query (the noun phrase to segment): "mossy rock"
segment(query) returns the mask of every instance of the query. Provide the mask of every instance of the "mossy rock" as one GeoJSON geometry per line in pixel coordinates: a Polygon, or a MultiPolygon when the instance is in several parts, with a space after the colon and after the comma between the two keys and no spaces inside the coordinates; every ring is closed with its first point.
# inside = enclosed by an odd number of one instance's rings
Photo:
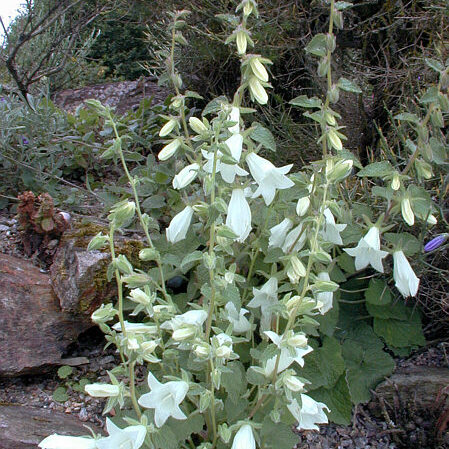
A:
{"type": "MultiPolygon", "coordinates": [[[[77,313],[90,314],[102,304],[110,301],[116,294],[116,285],[114,280],[108,282],[106,273],[111,260],[109,248],[98,250],[88,251],[87,247],[91,239],[100,232],[107,234],[110,230],[105,226],[94,223],[74,223],[71,230],[67,231],[62,238],[50,269],[52,286],[59,301],[62,310],[77,313]]],[[[117,235],[114,241],[117,255],[124,254],[134,267],[140,269],[147,269],[151,266],[144,266],[138,257],[139,251],[145,246],[142,240],[117,235]]]]}

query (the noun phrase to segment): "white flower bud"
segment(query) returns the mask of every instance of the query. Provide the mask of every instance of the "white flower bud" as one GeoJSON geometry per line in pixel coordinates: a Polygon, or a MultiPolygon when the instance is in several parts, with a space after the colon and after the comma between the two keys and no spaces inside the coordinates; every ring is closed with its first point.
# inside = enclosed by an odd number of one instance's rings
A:
{"type": "Polygon", "coordinates": [[[304,334],[300,333],[296,334],[295,334],[287,339],[287,344],[292,347],[296,348],[299,347],[303,347],[307,346],[307,342],[308,342],[307,338],[304,334]]]}
{"type": "Polygon", "coordinates": [[[164,137],[171,133],[177,124],[178,123],[176,119],[170,119],[161,129],[159,132],[159,136],[162,137],[164,137]]]}
{"type": "Polygon", "coordinates": [[[328,141],[331,146],[332,147],[338,151],[342,151],[343,147],[340,137],[337,134],[334,128],[330,128],[327,135],[328,141]]]}
{"type": "Polygon", "coordinates": [[[208,130],[207,129],[207,128],[201,120],[195,117],[191,117],[189,120],[189,124],[192,129],[198,134],[201,134],[208,130]]]}
{"type": "Polygon", "coordinates": [[[165,145],[159,153],[158,155],[158,159],[162,161],[163,161],[167,160],[173,156],[181,145],[181,143],[180,139],[173,139],[169,144],[165,145]]]}
{"type": "Polygon", "coordinates": [[[85,392],[92,397],[115,397],[119,395],[120,389],[118,385],[103,384],[99,383],[90,384],[85,386],[85,392]]]}
{"type": "Polygon", "coordinates": [[[172,183],[174,188],[179,190],[187,186],[197,177],[199,169],[199,164],[193,163],[183,168],[174,178],[172,183]]]}
{"type": "Polygon", "coordinates": [[[393,176],[391,183],[391,188],[395,191],[399,190],[401,184],[399,174],[397,173],[396,172],[393,176]]]}
{"type": "Polygon", "coordinates": [[[259,80],[264,82],[268,82],[269,78],[269,76],[267,70],[258,57],[252,57],[250,60],[250,65],[253,73],[259,80]]]}
{"type": "Polygon", "coordinates": [[[251,76],[249,80],[249,87],[252,94],[258,103],[262,105],[266,104],[268,101],[268,95],[264,88],[257,77],[255,76],[251,76]]]}
{"type": "Polygon", "coordinates": [[[401,212],[404,220],[409,226],[413,226],[415,220],[413,210],[412,210],[409,198],[403,198],[401,202],[401,212]]]}
{"type": "Polygon", "coordinates": [[[131,300],[135,302],[146,306],[151,305],[152,301],[149,295],[148,295],[142,290],[138,288],[131,290],[130,295],[129,295],[131,300]]]}
{"type": "Polygon", "coordinates": [[[290,374],[287,374],[283,379],[284,385],[290,390],[294,392],[298,392],[303,390],[305,384],[298,379],[297,377],[290,374]]]}
{"type": "Polygon", "coordinates": [[[247,45],[247,37],[246,32],[242,31],[238,31],[236,35],[236,43],[239,56],[240,55],[242,55],[246,53],[247,45]]]}
{"type": "Polygon", "coordinates": [[[196,356],[201,359],[205,359],[209,357],[210,351],[210,349],[206,344],[196,345],[194,351],[196,356]]]}
{"type": "Polygon", "coordinates": [[[178,341],[183,341],[192,338],[196,333],[196,329],[193,327],[187,327],[185,328],[181,328],[174,331],[172,335],[173,340],[178,341]]]}
{"type": "Polygon", "coordinates": [[[303,197],[298,200],[296,208],[296,213],[301,217],[305,215],[310,206],[310,201],[309,197],[303,197]]]}
{"type": "Polygon", "coordinates": [[[291,283],[295,284],[299,282],[300,278],[305,276],[306,274],[306,269],[304,265],[295,254],[290,259],[290,265],[287,271],[287,275],[289,278],[291,283]]]}
{"type": "Polygon", "coordinates": [[[232,353],[232,351],[231,347],[224,345],[216,349],[216,356],[220,358],[224,358],[226,359],[230,357],[232,353]]]}

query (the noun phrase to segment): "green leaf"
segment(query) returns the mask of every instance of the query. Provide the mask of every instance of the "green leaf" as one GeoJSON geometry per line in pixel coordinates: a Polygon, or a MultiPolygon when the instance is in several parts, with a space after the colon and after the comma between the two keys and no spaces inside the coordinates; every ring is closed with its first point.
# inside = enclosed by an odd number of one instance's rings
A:
{"type": "Polygon", "coordinates": [[[154,209],[158,209],[163,207],[166,206],[166,202],[164,196],[160,195],[156,195],[149,197],[144,200],[141,205],[144,210],[154,209]]]}
{"type": "Polygon", "coordinates": [[[314,97],[310,98],[305,95],[301,95],[291,100],[290,100],[289,104],[305,108],[320,108],[322,104],[322,100],[316,97],[314,97]]]}
{"type": "Polygon", "coordinates": [[[168,424],[170,428],[176,437],[178,441],[183,442],[193,434],[198,434],[202,431],[204,424],[204,419],[202,415],[196,414],[195,415],[191,415],[185,420],[169,420],[168,424]]]}
{"type": "Polygon", "coordinates": [[[442,72],[444,70],[444,66],[440,61],[430,58],[425,58],[425,61],[428,66],[434,70],[438,72],[442,72]]]}
{"type": "Polygon", "coordinates": [[[230,399],[234,402],[237,402],[238,398],[246,391],[247,384],[245,376],[245,370],[241,362],[235,361],[227,364],[227,368],[231,371],[227,372],[223,372],[221,376],[221,384],[228,394],[230,399]]]}
{"type": "Polygon", "coordinates": [[[378,305],[371,303],[367,303],[366,306],[369,314],[375,318],[388,319],[392,318],[401,321],[408,320],[410,314],[407,307],[405,306],[401,300],[396,301],[396,302],[385,305],[378,305]]]}
{"type": "Polygon", "coordinates": [[[203,255],[203,251],[194,251],[183,258],[183,259],[180,266],[181,270],[184,272],[186,267],[192,263],[202,260],[203,255]]]}
{"type": "Polygon", "coordinates": [[[321,33],[316,35],[315,35],[305,48],[305,51],[316,56],[322,57],[326,55],[327,54],[326,39],[326,35],[321,33]]]}
{"type": "Polygon", "coordinates": [[[439,89],[435,86],[429,87],[419,100],[421,104],[427,104],[435,102],[438,102],[439,89]]]}
{"type": "Polygon", "coordinates": [[[405,121],[417,124],[420,122],[419,117],[415,114],[407,112],[403,112],[394,116],[394,119],[398,120],[405,121]]]}
{"type": "Polygon", "coordinates": [[[338,320],[339,316],[339,305],[337,299],[338,295],[338,291],[334,296],[333,302],[333,306],[326,314],[322,315],[317,315],[315,318],[319,325],[319,329],[320,333],[331,338],[334,334],[335,330],[338,320]]]}
{"type": "Polygon", "coordinates": [[[410,199],[411,204],[413,211],[417,217],[423,220],[426,220],[431,211],[431,207],[432,203],[429,193],[423,188],[414,185],[410,185],[407,189],[410,199]]]}
{"type": "Polygon", "coordinates": [[[365,297],[367,304],[371,304],[379,306],[383,306],[391,303],[392,297],[391,291],[383,280],[374,278],[370,280],[369,286],[365,293],[365,297]]]}
{"type": "Polygon", "coordinates": [[[349,274],[353,274],[356,272],[354,258],[350,256],[346,253],[341,253],[337,258],[337,263],[339,267],[347,273],[349,274]]]}
{"type": "Polygon", "coordinates": [[[169,424],[170,425],[164,425],[162,428],[151,434],[152,439],[155,449],[177,449],[179,448],[177,436],[173,431],[171,427],[173,426],[177,426],[180,420],[173,420],[173,418],[169,418],[169,424]],[[173,421],[173,424],[170,422],[173,421]]]}
{"type": "Polygon", "coordinates": [[[58,387],[53,393],[52,397],[54,401],[64,403],[62,402],[66,402],[69,398],[68,394],[67,393],[67,389],[64,387],[58,387]]]}
{"type": "Polygon", "coordinates": [[[205,116],[212,113],[216,113],[220,111],[221,111],[222,105],[224,103],[228,103],[228,99],[225,96],[221,96],[214,99],[208,103],[202,112],[202,116],[205,116]]]}
{"type": "Polygon", "coordinates": [[[388,354],[383,351],[383,343],[374,333],[371,327],[363,323],[359,323],[346,331],[347,339],[343,342],[342,354],[345,361],[347,370],[346,377],[351,395],[351,399],[354,404],[370,400],[370,391],[385,377],[391,374],[394,368],[394,361],[388,354]]]}
{"type": "Polygon", "coordinates": [[[354,6],[351,2],[341,1],[337,1],[334,6],[336,10],[340,10],[338,11],[344,10],[350,8],[354,6]]]}
{"type": "Polygon", "coordinates": [[[341,89],[348,92],[358,93],[362,93],[362,91],[354,82],[343,77],[342,77],[337,81],[337,86],[341,89]]]}
{"type": "Polygon", "coordinates": [[[335,384],[340,376],[344,373],[344,361],[342,357],[340,343],[334,338],[328,337],[324,337],[322,346],[316,349],[307,355],[305,366],[299,372],[301,376],[312,382],[308,387],[310,389],[316,389],[323,386],[327,388],[332,388],[335,384]]]}
{"type": "Polygon", "coordinates": [[[327,413],[329,420],[340,425],[347,425],[350,423],[352,412],[352,407],[351,398],[346,379],[344,375],[342,375],[331,389],[321,388],[310,392],[310,396],[317,401],[325,403],[331,411],[327,413]]]}
{"type": "Polygon", "coordinates": [[[253,140],[259,143],[264,147],[269,150],[275,152],[276,150],[276,143],[273,134],[269,130],[256,122],[252,123],[253,130],[250,135],[253,140]]]}
{"type": "Polygon", "coordinates": [[[228,396],[225,401],[225,411],[227,419],[227,422],[232,423],[237,421],[241,419],[245,419],[247,417],[246,412],[248,409],[249,403],[246,398],[239,398],[234,402],[232,401],[230,396],[228,396]]]}
{"type": "Polygon", "coordinates": [[[391,174],[395,171],[391,165],[388,161],[379,161],[381,162],[376,162],[368,165],[358,172],[357,175],[361,177],[383,177],[391,174]]]}
{"type": "Polygon", "coordinates": [[[234,285],[230,284],[222,291],[222,296],[225,302],[225,303],[232,302],[238,310],[240,309],[241,305],[240,292],[239,288],[234,285]]]}
{"type": "Polygon", "coordinates": [[[396,248],[401,248],[406,255],[410,257],[420,252],[421,248],[421,243],[416,237],[409,233],[405,232],[401,233],[385,233],[383,236],[387,242],[392,243],[396,248]]]}
{"type": "Polygon", "coordinates": [[[394,192],[391,188],[387,188],[378,186],[374,186],[372,190],[373,197],[374,196],[376,196],[384,198],[390,201],[392,200],[394,196],[394,192]]]}
{"type": "Polygon", "coordinates": [[[269,416],[266,416],[262,424],[262,428],[260,432],[261,442],[261,447],[265,448],[282,449],[292,449],[298,441],[298,437],[292,430],[290,426],[282,422],[274,423],[269,416]]]}
{"type": "Polygon", "coordinates": [[[266,256],[264,259],[265,264],[266,263],[275,263],[279,262],[280,258],[284,256],[285,255],[281,248],[274,247],[268,249],[266,256]]]}
{"type": "Polygon", "coordinates": [[[90,380],[86,378],[81,378],[83,379],[80,379],[79,383],[74,384],[72,387],[73,390],[83,393],[85,392],[85,386],[89,384],[90,382],[90,380]]]}
{"type": "Polygon", "coordinates": [[[250,367],[247,372],[247,382],[253,385],[262,385],[266,384],[267,381],[264,375],[256,371],[251,367],[250,367]]]}
{"type": "Polygon", "coordinates": [[[422,330],[421,320],[417,310],[409,313],[409,317],[407,321],[402,321],[395,319],[389,319],[375,318],[373,323],[374,331],[385,340],[388,345],[393,347],[400,348],[411,346],[422,346],[426,343],[422,330]]]}
{"type": "Polygon", "coordinates": [[[59,378],[61,379],[65,379],[72,374],[73,370],[74,369],[70,366],[64,365],[59,368],[57,372],[59,378]]]}

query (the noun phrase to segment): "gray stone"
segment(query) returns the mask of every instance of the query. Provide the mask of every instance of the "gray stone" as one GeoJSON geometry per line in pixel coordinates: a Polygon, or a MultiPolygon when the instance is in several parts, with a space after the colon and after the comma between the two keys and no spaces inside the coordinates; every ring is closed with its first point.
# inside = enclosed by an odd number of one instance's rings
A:
{"type": "Polygon", "coordinates": [[[64,363],[61,357],[66,350],[69,344],[76,340],[77,336],[93,325],[89,317],[60,310],[60,306],[51,286],[49,275],[42,272],[28,261],[0,253],[0,376],[13,376],[32,373],[41,372],[43,367],[64,363]]]}
{"type": "MultiPolygon", "coordinates": [[[[441,367],[413,366],[397,371],[389,378],[377,386],[375,392],[377,397],[380,397],[393,405],[395,397],[399,399],[401,404],[416,409],[428,409],[434,407],[442,392],[443,388],[447,387],[449,378],[449,369],[441,367]]],[[[445,399],[446,395],[443,394],[441,398],[445,399]]]]}
{"type": "MultiPolygon", "coordinates": [[[[16,405],[0,405],[0,449],[38,449],[39,442],[49,435],[56,433],[63,435],[80,436],[89,435],[88,429],[75,416],[57,412],[53,410],[16,405]]],[[[101,429],[89,423],[89,425],[96,434],[102,433],[101,429]]]]}

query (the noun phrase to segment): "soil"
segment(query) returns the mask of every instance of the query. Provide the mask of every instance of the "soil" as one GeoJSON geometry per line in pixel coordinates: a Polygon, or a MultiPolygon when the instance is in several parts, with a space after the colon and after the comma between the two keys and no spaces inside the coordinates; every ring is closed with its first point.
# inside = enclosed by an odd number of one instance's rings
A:
{"type": "MultiPolygon", "coordinates": [[[[332,424],[320,426],[320,431],[307,431],[297,432],[299,441],[295,449],[413,449],[449,449],[449,432],[445,429],[449,420],[448,411],[437,407],[432,410],[412,410],[401,408],[399,404],[394,404],[393,409],[380,405],[374,400],[367,404],[357,406],[354,411],[351,425],[345,426],[332,424]]],[[[51,372],[39,375],[0,379],[0,402],[26,405],[55,410],[74,415],[87,424],[92,423],[104,427],[105,417],[101,414],[106,400],[91,397],[73,388],[83,379],[87,379],[91,382],[110,382],[106,372],[118,364],[118,356],[112,347],[104,349],[105,341],[102,334],[96,327],[82,335],[77,342],[70,347],[65,357],[69,358],[84,357],[88,359],[88,363],[74,367],[71,375],[66,379],[58,378],[57,367],[51,372]],[[68,398],[65,402],[59,402],[52,397],[56,389],[61,386],[66,387],[68,398]]],[[[395,360],[398,367],[420,366],[449,367],[449,343],[439,341],[421,349],[407,358],[395,360]]],[[[0,252],[20,257],[25,257],[20,244],[20,236],[15,218],[5,213],[0,213],[0,252]]],[[[137,383],[145,383],[145,374],[142,369],[136,376],[137,383]]],[[[28,258],[40,266],[38,254],[34,254],[28,258]]]]}

